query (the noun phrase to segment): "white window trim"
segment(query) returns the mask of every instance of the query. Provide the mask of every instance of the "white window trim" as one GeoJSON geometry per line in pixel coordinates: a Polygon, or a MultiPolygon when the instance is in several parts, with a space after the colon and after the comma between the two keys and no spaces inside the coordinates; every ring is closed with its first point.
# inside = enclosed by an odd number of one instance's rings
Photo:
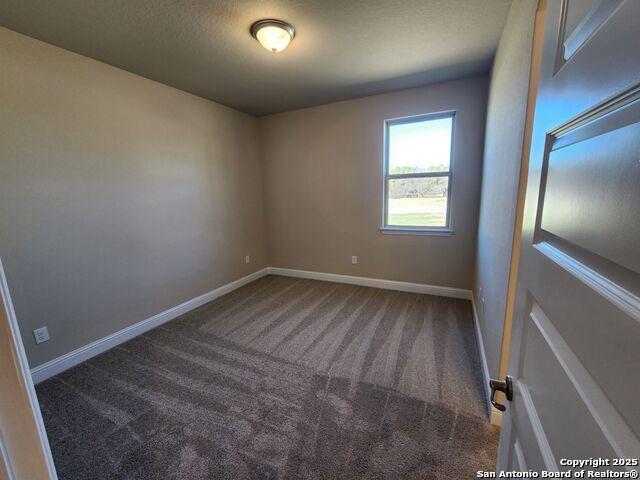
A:
{"type": "Polygon", "coordinates": [[[439,112],[385,120],[383,136],[384,140],[383,151],[383,199],[382,220],[380,230],[383,234],[416,235],[429,235],[448,236],[456,234],[452,227],[452,195],[454,160],[454,146],[456,115],[456,111],[439,112]],[[441,118],[452,118],[450,163],[448,172],[429,172],[413,174],[401,174],[389,175],[388,171],[389,163],[389,127],[395,125],[440,119],[441,118]],[[449,177],[447,202],[446,223],[445,227],[431,227],[387,225],[388,197],[387,185],[389,179],[400,178],[419,178],[440,177],[449,177]]]}

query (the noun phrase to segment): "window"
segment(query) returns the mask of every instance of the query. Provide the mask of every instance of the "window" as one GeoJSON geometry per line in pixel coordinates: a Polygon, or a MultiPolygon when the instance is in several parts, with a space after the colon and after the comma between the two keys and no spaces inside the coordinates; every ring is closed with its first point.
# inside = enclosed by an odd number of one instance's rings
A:
{"type": "Polygon", "coordinates": [[[434,231],[449,232],[450,222],[451,158],[454,121],[454,113],[445,113],[385,121],[385,132],[384,190],[385,196],[383,230],[434,231]]]}

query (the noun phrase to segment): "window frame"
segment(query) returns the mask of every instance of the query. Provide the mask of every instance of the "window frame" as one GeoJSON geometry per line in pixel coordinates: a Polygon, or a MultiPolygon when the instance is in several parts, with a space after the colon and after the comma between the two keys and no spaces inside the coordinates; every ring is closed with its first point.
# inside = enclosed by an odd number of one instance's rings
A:
{"type": "Polygon", "coordinates": [[[423,114],[412,116],[384,120],[383,173],[383,202],[382,221],[380,229],[382,233],[412,235],[453,235],[452,222],[452,193],[454,162],[454,149],[456,114],[455,110],[433,113],[423,114]],[[400,174],[389,174],[389,160],[390,126],[429,121],[444,118],[451,118],[451,140],[449,168],[447,172],[431,172],[400,174]],[[387,224],[388,212],[388,184],[390,179],[417,178],[429,178],[432,177],[448,177],[446,223],[443,227],[433,226],[405,226],[391,225],[387,224]]]}

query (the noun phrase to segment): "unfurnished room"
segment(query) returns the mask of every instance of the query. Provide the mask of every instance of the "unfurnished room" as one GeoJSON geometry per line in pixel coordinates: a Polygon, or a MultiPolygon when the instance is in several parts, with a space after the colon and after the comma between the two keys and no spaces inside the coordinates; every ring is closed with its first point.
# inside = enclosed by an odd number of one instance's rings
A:
{"type": "Polygon", "coordinates": [[[639,478],[640,443],[640,0],[0,0],[0,480],[321,479],[639,478]]]}

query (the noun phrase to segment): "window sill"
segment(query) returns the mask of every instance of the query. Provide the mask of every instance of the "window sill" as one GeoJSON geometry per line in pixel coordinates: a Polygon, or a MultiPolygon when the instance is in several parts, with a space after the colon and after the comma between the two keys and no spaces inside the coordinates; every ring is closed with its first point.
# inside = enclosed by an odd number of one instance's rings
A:
{"type": "Polygon", "coordinates": [[[452,236],[456,233],[454,230],[441,228],[424,229],[414,228],[392,227],[381,227],[380,230],[382,234],[395,235],[419,235],[442,236],[452,236]]]}

